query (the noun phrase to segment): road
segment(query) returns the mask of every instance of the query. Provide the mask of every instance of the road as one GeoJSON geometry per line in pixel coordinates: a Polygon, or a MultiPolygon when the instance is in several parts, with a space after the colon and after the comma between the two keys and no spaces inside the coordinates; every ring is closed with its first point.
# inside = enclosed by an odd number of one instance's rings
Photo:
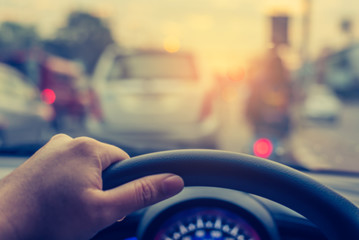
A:
{"type": "MultiPolygon", "coordinates": [[[[290,158],[283,160],[289,164],[302,166],[311,169],[319,169],[324,170],[333,169],[341,171],[350,171],[359,172],[359,134],[358,130],[359,118],[359,101],[343,102],[338,122],[315,122],[298,117],[300,114],[296,112],[294,119],[294,129],[292,133],[287,147],[290,152],[290,158]]],[[[246,121],[243,112],[244,105],[243,100],[239,98],[230,103],[224,104],[224,111],[227,119],[220,139],[220,148],[226,150],[238,152],[246,152],[248,148],[248,143],[251,142],[252,136],[251,130],[249,125],[246,121]]]]}
{"type": "MultiPolygon", "coordinates": [[[[315,122],[309,121],[299,117],[294,117],[294,128],[287,149],[291,157],[283,161],[290,164],[303,166],[310,169],[333,169],[345,171],[352,171],[359,172],[359,134],[358,130],[359,118],[359,101],[355,102],[344,102],[341,111],[339,121],[335,123],[315,122]]],[[[248,152],[249,144],[253,139],[251,129],[244,115],[244,110],[246,95],[246,88],[236,88],[231,93],[231,97],[222,98],[222,109],[221,114],[223,127],[219,139],[219,149],[237,152],[248,152]]],[[[74,137],[88,135],[84,129],[78,132],[79,127],[69,123],[70,128],[64,130],[63,132],[67,133],[74,137]]]]}
{"type": "Polygon", "coordinates": [[[359,134],[358,130],[359,118],[359,102],[355,102],[345,102],[343,101],[339,119],[336,123],[324,123],[326,122],[316,123],[301,119],[296,122],[296,126],[292,138],[292,144],[296,158],[301,164],[310,168],[321,169],[326,169],[328,168],[343,171],[352,171],[359,172],[359,134]]]}

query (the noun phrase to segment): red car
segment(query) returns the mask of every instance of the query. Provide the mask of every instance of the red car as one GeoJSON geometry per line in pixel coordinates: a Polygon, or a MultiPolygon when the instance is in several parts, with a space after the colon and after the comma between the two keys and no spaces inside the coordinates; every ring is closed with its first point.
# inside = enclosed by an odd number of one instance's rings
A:
{"type": "Polygon", "coordinates": [[[59,130],[66,127],[66,121],[70,120],[72,124],[75,122],[80,125],[85,117],[91,101],[91,97],[87,82],[87,79],[83,72],[81,67],[78,63],[74,62],[54,56],[50,56],[41,64],[41,81],[39,85],[42,92],[42,96],[43,100],[54,107],[56,113],[56,117],[53,122],[55,129],[59,130]]]}

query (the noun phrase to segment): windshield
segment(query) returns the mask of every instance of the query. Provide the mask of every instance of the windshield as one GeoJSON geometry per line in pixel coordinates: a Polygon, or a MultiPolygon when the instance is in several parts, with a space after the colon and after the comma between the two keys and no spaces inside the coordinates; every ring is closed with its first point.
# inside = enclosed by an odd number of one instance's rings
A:
{"type": "Polygon", "coordinates": [[[190,80],[196,78],[193,59],[189,57],[177,55],[166,55],[155,53],[141,53],[128,56],[121,56],[116,59],[110,71],[109,80],[117,80],[131,78],[140,78],[151,79],[155,78],[168,79],[186,79],[190,80]]]}
{"type": "Polygon", "coordinates": [[[0,1],[0,151],[14,154],[24,149],[35,149],[57,133],[66,133],[74,137],[86,135],[122,147],[132,155],[164,150],[187,148],[206,148],[242,152],[314,171],[323,170],[359,173],[359,134],[357,130],[359,119],[359,16],[353,0],[269,0],[169,0],[94,1],[71,0],[54,1],[0,1]]]}

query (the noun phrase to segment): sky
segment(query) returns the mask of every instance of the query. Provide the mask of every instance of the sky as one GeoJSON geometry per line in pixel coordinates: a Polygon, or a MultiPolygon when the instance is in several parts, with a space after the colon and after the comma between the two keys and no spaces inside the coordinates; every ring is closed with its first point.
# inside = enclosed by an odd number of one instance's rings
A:
{"type": "MultiPolygon", "coordinates": [[[[263,53],[269,47],[269,15],[276,14],[287,14],[291,16],[290,25],[290,36],[291,46],[284,52],[288,60],[288,64],[294,68],[300,64],[299,52],[302,41],[302,28],[303,0],[150,0],[63,0],[59,1],[37,0],[0,0],[0,21],[9,20],[34,25],[44,37],[51,37],[58,28],[64,25],[68,13],[77,9],[83,9],[104,18],[111,28],[117,41],[124,46],[133,47],[162,47],[170,51],[190,51],[199,55],[204,59],[214,68],[220,70],[225,70],[238,67],[245,64],[250,60],[263,53]]],[[[312,15],[309,47],[312,58],[318,55],[326,47],[337,49],[343,47],[347,40],[340,30],[340,21],[345,17],[350,17],[356,25],[353,26],[358,30],[359,24],[359,8],[354,0],[312,0],[312,15]]]]}

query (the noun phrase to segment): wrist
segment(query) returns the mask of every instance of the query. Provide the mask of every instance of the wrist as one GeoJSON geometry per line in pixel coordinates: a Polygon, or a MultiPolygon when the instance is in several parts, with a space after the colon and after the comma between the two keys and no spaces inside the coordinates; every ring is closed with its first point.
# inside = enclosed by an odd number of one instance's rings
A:
{"type": "Polygon", "coordinates": [[[7,178],[3,179],[0,183],[0,239],[19,240],[30,239],[32,238],[23,238],[31,235],[32,229],[36,221],[36,217],[33,213],[33,208],[29,207],[29,205],[34,205],[34,202],[30,200],[24,190],[25,186],[18,182],[18,184],[13,184],[12,179],[13,176],[9,175],[7,178]]]}
{"type": "MultiPolygon", "coordinates": [[[[17,233],[17,231],[13,222],[8,216],[8,215],[2,208],[4,205],[3,201],[0,200],[0,239],[15,240],[21,239],[20,238],[17,233]]],[[[3,196],[1,193],[0,196],[3,196]]]]}

